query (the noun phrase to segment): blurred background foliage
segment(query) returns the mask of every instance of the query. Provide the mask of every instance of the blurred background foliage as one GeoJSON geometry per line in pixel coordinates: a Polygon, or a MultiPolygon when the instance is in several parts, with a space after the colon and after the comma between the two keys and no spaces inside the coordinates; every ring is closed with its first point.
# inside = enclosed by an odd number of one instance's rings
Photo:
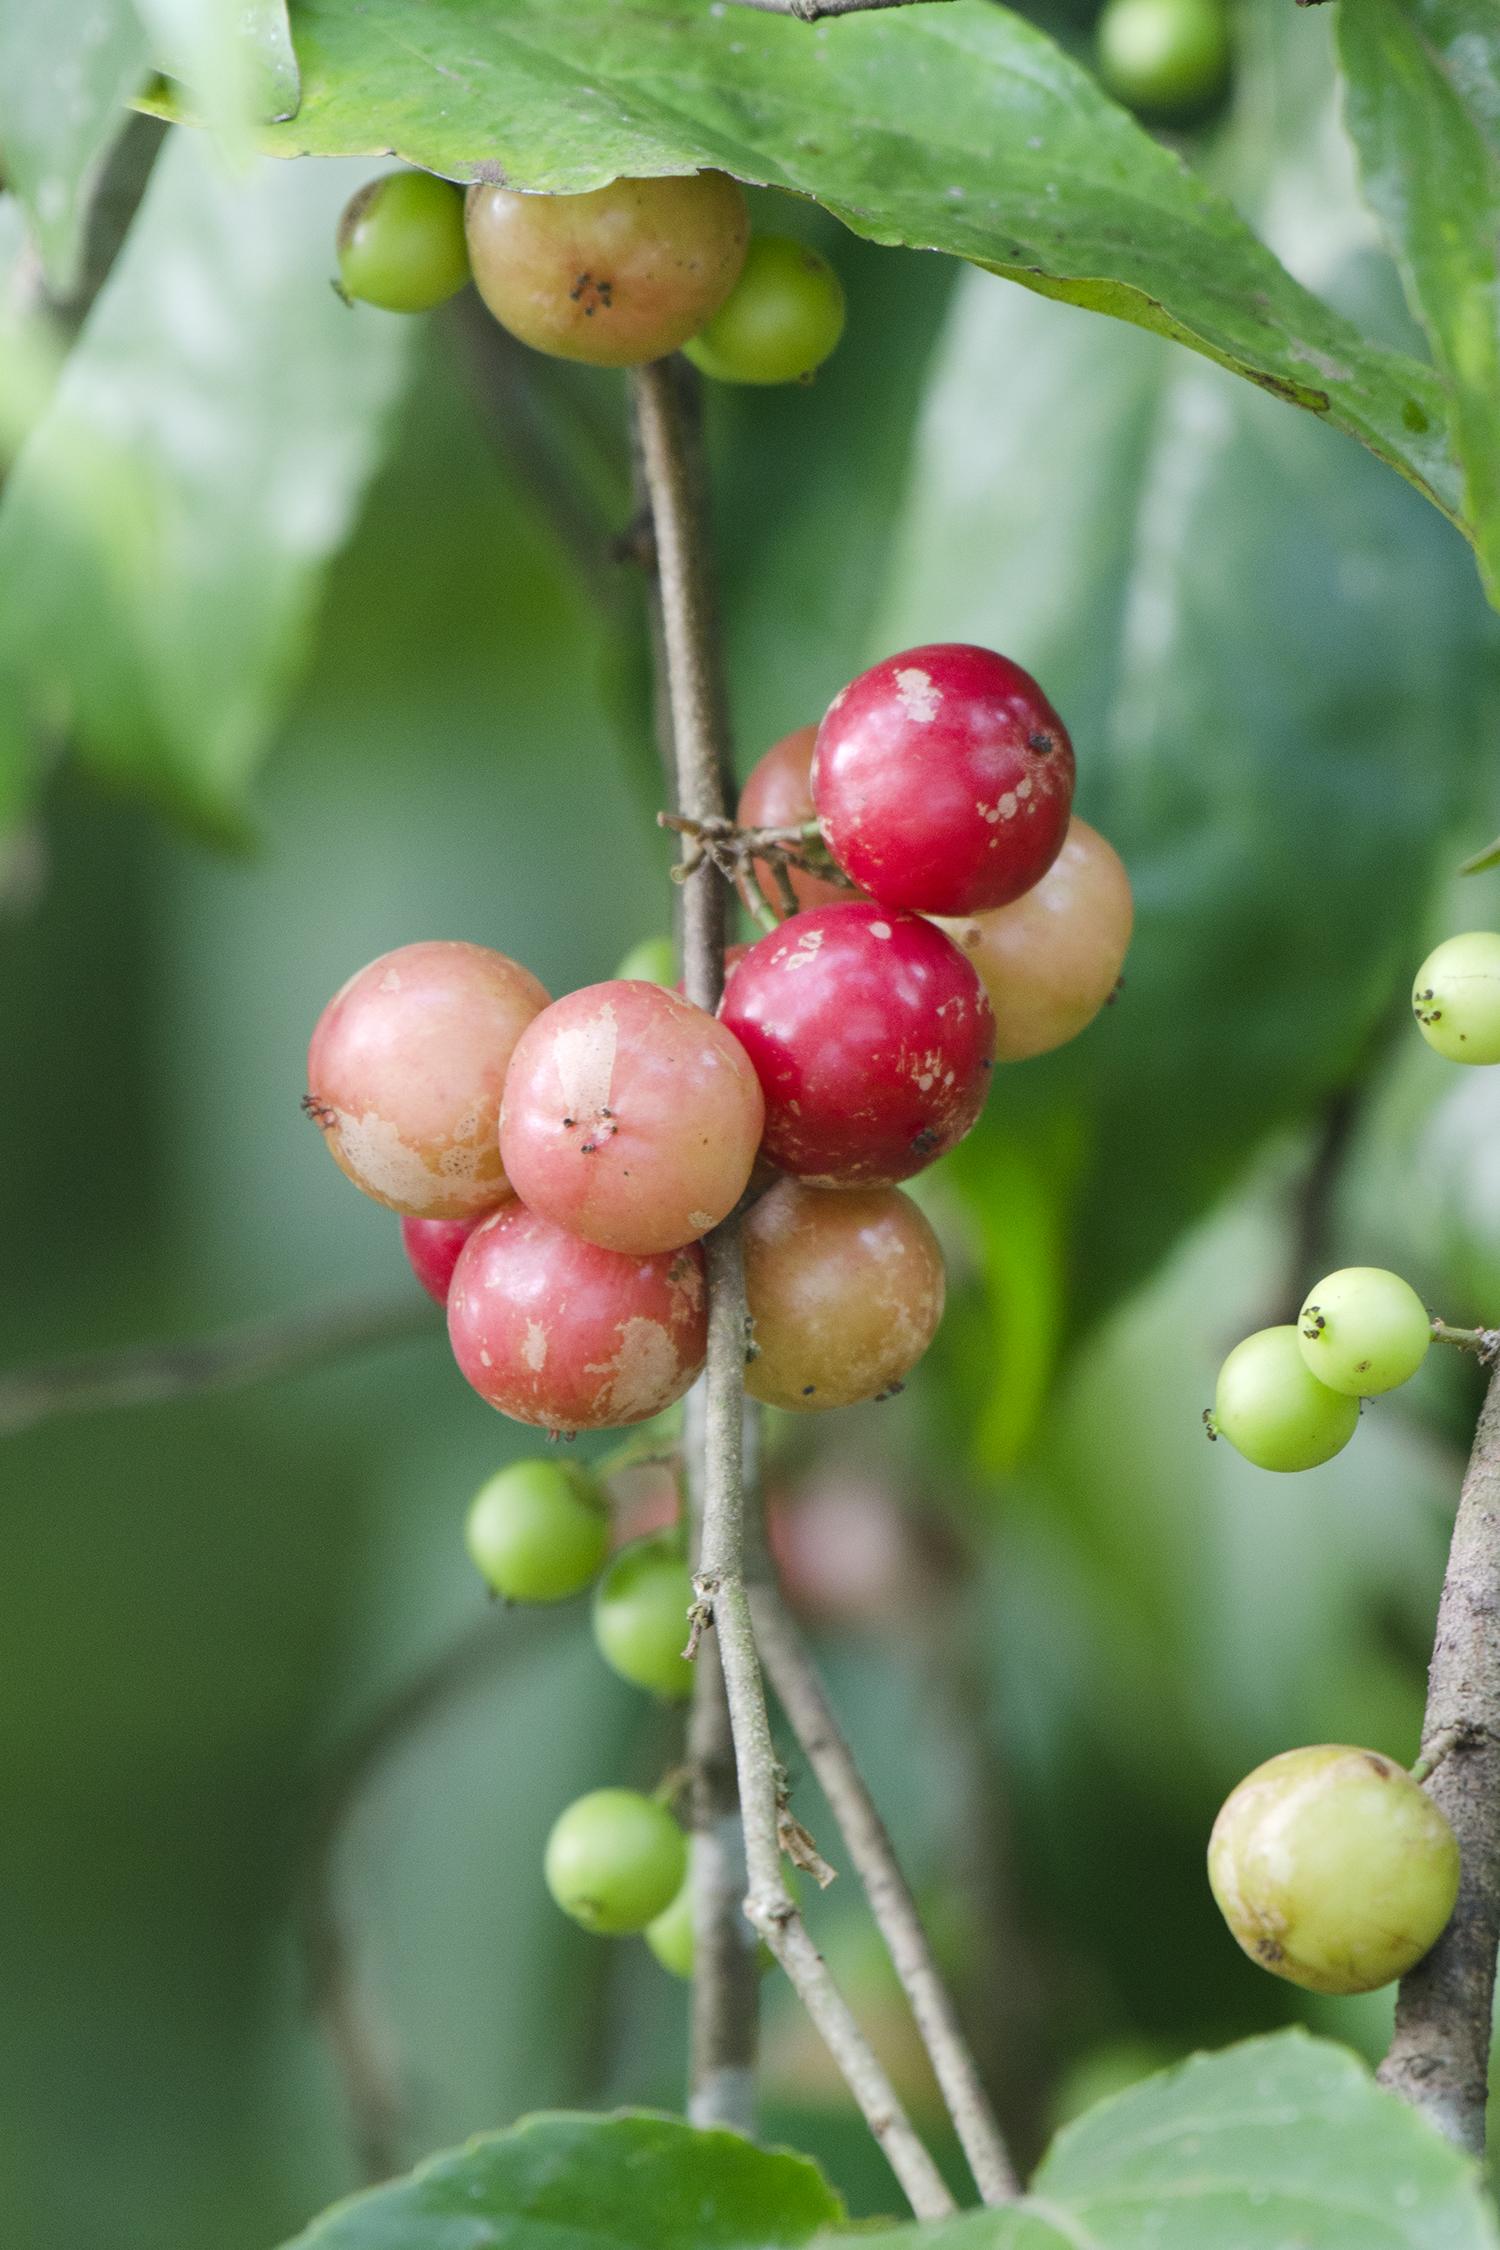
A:
{"type": "MultiPolygon", "coordinates": [[[[327,993],[375,952],[427,934],[471,937],[519,955],[556,991],[603,975],[666,911],[639,589],[607,550],[630,513],[620,387],[514,353],[462,303],[422,328],[338,305],[328,287],[334,214],[368,166],[224,164],[205,140],[137,123],[115,155],[94,229],[150,164],[145,200],[93,308],[43,293],[15,203],[0,199],[0,892],[0,1348],[8,1365],[323,1306],[410,1304],[404,1340],[254,1389],[23,1428],[25,1395],[1,1379],[0,2237],[35,2250],[262,2250],[358,2176],[341,2084],[309,2007],[300,1921],[319,1848],[354,2011],[371,2026],[405,2158],[539,2105],[677,2102],[685,2003],[639,1945],[600,1946],[561,1921],[539,1879],[545,1830],[575,1790],[671,1764],[674,1727],[602,1670],[581,1614],[489,1621],[458,1536],[471,1489],[528,1442],[465,1391],[404,1273],[392,1220],[344,1190],[297,1111],[304,1038],[327,993]],[[452,1685],[375,1759],[350,1757],[362,1727],[457,1644],[452,1685]]],[[[981,1132],[923,1188],[953,1264],[953,1309],[929,1361],[900,1402],[769,1434],[781,1548],[1023,2149],[1112,2077],[1295,2014],[1377,2052],[1389,2001],[1312,2002],[1254,1973],[1224,1936],[1201,1874],[1211,1814],[1248,1765],[1293,1742],[1340,1737],[1413,1754],[1433,1608],[1475,1394],[1467,1366],[1445,1363],[1370,1411],[1351,1451],[1308,1478],[1258,1476],[1198,1426],[1220,1353],[1337,1262],[1395,1263],[1453,1320],[1500,1320],[1500,1073],[1454,1074],[1409,1034],[1410,970],[1437,934],[1496,920],[1500,872],[1457,882],[1457,861],[1500,828],[1500,647],[1457,534],[1353,444],[1170,346],[930,258],[875,249],[784,203],[774,217],[833,252],[852,302],[848,339],[813,388],[707,402],[740,767],[876,655],[927,636],[988,640],[1039,671],[1076,735],[1083,809],[1125,853],[1139,929],[1121,1002],[1070,1050],[1002,1073],[981,1132]]],[[[1301,277],[1390,341],[1414,348],[1394,279],[1353,190],[1320,18],[1242,0],[1234,106],[1192,149],[1301,277]]],[[[767,1986],[768,2127],[823,2156],[860,2211],[889,2207],[890,2189],[782,1990],[767,1986]]],[[[842,1884],[810,1908],[914,2100],[932,2106],[872,1945],[842,1884]]],[[[797,1811],[830,1844],[814,1790],[794,1771],[797,1811]]]]}

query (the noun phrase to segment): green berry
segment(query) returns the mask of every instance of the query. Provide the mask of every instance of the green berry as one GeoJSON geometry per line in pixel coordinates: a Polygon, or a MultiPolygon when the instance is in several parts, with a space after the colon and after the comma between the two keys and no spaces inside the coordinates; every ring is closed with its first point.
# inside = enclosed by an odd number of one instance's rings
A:
{"type": "Polygon", "coordinates": [[[628,1789],[606,1788],[584,1795],[567,1808],[554,1825],[545,1850],[544,1873],[549,1892],[562,1910],[585,1928],[607,1936],[640,1932],[669,1906],[683,1885],[687,1863],[687,1839],[670,1812],[653,1798],[628,1789]]]}
{"type": "Polygon", "coordinates": [[[607,1663],[625,1680],[669,1700],[684,1700],[691,1692],[695,1668],[682,1654],[689,1632],[688,1613],[695,1595],[680,1539],[672,1532],[639,1539],[620,1549],[600,1581],[594,1598],[593,1621],[597,1644],[607,1663]]]}
{"type": "Polygon", "coordinates": [[[798,241],[778,235],[753,236],[739,280],[721,308],[682,349],[701,371],[718,381],[756,385],[773,385],[808,379],[836,348],[845,324],[845,295],[836,271],[819,254],[798,241]]]}
{"type": "Polygon", "coordinates": [[[1376,1396],[1407,1381],[1421,1366],[1431,1342],[1431,1318],[1415,1291],[1399,1275],[1380,1269],[1358,1267],[1339,1270],[1323,1279],[1305,1301],[1297,1322],[1298,1343],[1305,1366],[1323,1385],[1353,1398],[1376,1396]]]}
{"type": "Polygon", "coordinates": [[[346,296],[397,312],[423,312],[441,303],[463,287],[469,277],[462,191],[451,182],[415,169],[384,174],[359,190],[347,205],[338,227],[337,248],[341,285],[346,296]]]}
{"type": "Polygon", "coordinates": [[[572,1464],[536,1459],[515,1464],[490,1478],[472,1501],[466,1524],[466,1545],[477,1568],[495,1593],[514,1602],[550,1603],[576,1595],[592,1582],[607,1556],[610,1532],[607,1510],[597,1483],[586,1471],[572,1464]]]}
{"type": "Polygon", "coordinates": [[[684,1981],[692,1981],[695,1953],[692,1883],[690,1877],[684,1881],[671,1903],[648,1925],[644,1934],[648,1945],[659,1963],[670,1974],[684,1981]]]}
{"type": "Polygon", "coordinates": [[[1209,1883],[1230,1930],[1245,1952],[1270,1972],[1307,1989],[1333,1995],[1372,1991],[1405,1974],[1434,1944],[1453,1912],[1459,1881],[1459,1847],[1444,1814],[1402,1768],[1378,1753],[1341,1745],[1322,1745],[1285,1752],[1257,1768],[1229,1796],[1215,1822],[1208,1854],[1209,1883]]]}
{"type": "Polygon", "coordinates": [[[613,973],[615,979],[644,981],[671,988],[676,984],[679,974],[674,946],[670,938],[660,936],[644,939],[628,950],[613,973]]]}
{"type": "Polygon", "coordinates": [[[1472,1064],[1500,1064],[1500,933],[1472,932],[1446,940],[1431,953],[1418,972],[1413,989],[1413,1011],[1422,1036],[1433,1049],[1450,1061],[1472,1064]]]}
{"type": "Polygon", "coordinates": [[[1310,1373],[1302,1357],[1298,1329],[1289,1325],[1266,1328],[1248,1337],[1227,1356],[1219,1375],[1209,1429],[1228,1440],[1244,1457],[1260,1468],[1288,1473],[1315,1467],[1339,1452],[1353,1434],[1359,1418],[1359,1401],[1330,1389],[1310,1373]]]}
{"type": "Polygon", "coordinates": [[[1189,120],[1210,106],[1224,93],[1232,55],[1225,0],[1108,0],[1096,24],[1097,56],[1101,78],[1120,101],[1144,114],[1164,120],[1189,120]]]}

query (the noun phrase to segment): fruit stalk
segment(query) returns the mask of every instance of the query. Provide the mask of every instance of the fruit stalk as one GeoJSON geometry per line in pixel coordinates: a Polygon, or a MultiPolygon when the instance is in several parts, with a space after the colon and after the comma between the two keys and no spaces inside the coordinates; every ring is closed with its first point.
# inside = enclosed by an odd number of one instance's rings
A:
{"type": "Polygon", "coordinates": [[[1439,1611],[1422,1740],[1423,1756],[1434,1759],[1428,1788],[1457,1835],[1463,1863],[1458,1901],[1447,1930],[1428,1954],[1400,1983],[1392,2042],[1378,2076],[1453,2141],[1477,2157],[1483,2155],[1497,1947],[1500,1942],[1500,1641],[1494,1629],[1500,1610],[1500,1379],[1500,1372],[1490,1380],[1459,1502],[1439,1611]]]}
{"type": "Polygon", "coordinates": [[[767,12],[782,13],[811,24],[823,19],[916,4],[933,4],[933,0],[736,0],[736,4],[767,12]]]}
{"type": "MultiPolygon", "coordinates": [[[[733,1744],[749,1887],[743,1910],[791,1979],[918,2217],[941,2217],[953,2211],[953,2199],[804,1925],[782,1869],[780,1783],[745,1580],[744,1381],[747,1315],[739,1224],[731,1217],[705,1241],[709,1307],[700,1458],[694,1474],[702,1497],[695,1590],[702,1624],[711,1625],[725,1689],[733,1744]]],[[[689,452],[679,367],[656,361],[632,373],[632,394],[637,444],[653,524],[662,649],[665,657],[679,812],[699,822],[726,817],[724,738],[707,526],[689,452]]],[[[680,929],[686,996],[713,1010],[723,982],[725,887],[706,858],[683,883],[680,929]]],[[[704,2087],[709,2057],[694,2057],[694,2086],[704,2087]]],[[[704,1959],[721,1958],[725,1949],[704,1947],[704,1959]]]]}

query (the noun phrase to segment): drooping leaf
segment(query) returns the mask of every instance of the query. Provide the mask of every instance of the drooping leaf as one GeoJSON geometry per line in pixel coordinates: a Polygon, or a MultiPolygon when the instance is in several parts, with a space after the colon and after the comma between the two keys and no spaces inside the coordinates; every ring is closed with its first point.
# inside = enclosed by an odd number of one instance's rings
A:
{"type": "Polygon", "coordinates": [[[1205,2250],[1492,2250],[1500,2235],[1474,2166],[1395,2097],[1376,2087],[1362,2063],[1344,2048],[1286,2031],[1192,2060],[1102,2103],[1060,2134],[1020,2206],[862,2236],[863,2250],[1205,2250]]]}
{"type": "Polygon", "coordinates": [[[537,2117],[425,2163],[412,2176],[340,2204],[286,2250],[521,2250],[793,2250],[842,2217],[839,2202],[810,2161],[785,2153],[764,2150],[732,2133],[698,2130],[670,2118],[633,2113],[610,2118],[557,2114],[537,2117]]]}
{"type": "Polygon", "coordinates": [[[1418,363],[1373,345],[1292,279],[1230,208],[1102,94],[1092,78],[1033,27],[987,0],[861,16],[815,27],[704,0],[582,0],[564,9],[553,0],[371,0],[356,11],[335,0],[302,0],[294,19],[304,94],[297,120],[270,133],[264,145],[281,154],[392,151],[455,178],[498,177],[527,188],[580,191],[627,172],[673,172],[707,164],[815,198],[871,239],[947,251],[1008,273],[1029,286],[1172,336],[1356,435],[1453,514],[1459,487],[1446,447],[1440,387],[1418,363]]]}
{"type": "Polygon", "coordinates": [[[0,150],[8,183],[24,204],[52,289],[64,294],[76,280],[91,191],[106,153],[126,119],[125,106],[147,73],[148,57],[144,31],[130,0],[72,0],[61,8],[46,0],[10,0],[0,11],[0,150]]]}
{"type": "Polygon", "coordinates": [[[1338,12],[1340,50],[1349,85],[1346,115],[1360,151],[1367,188],[1400,258],[1411,298],[1452,388],[1452,437],[1464,479],[1466,511],[1492,600],[1500,607],[1500,16],[1490,0],[1363,0],[1338,12]]]}
{"type": "Polygon", "coordinates": [[[134,0],[151,36],[154,63],[187,86],[198,115],[233,147],[246,142],[252,124],[289,119],[296,113],[301,88],[287,17],[287,0],[134,0]]]}
{"type": "Polygon", "coordinates": [[[324,565],[341,542],[378,456],[383,419],[400,379],[408,333],[392,317],[349,312],[326,286],[335,216],[350,183],[339,166],[261,166],[250,177],[226,177],[203,139],[183,131],[162,154],[135,229],[0,497],[0,664],[28,680],[34,710],[71,728],[92,762],[221,828],[240,819],[245,781],[269,743],[302,648],[324,565]]]}

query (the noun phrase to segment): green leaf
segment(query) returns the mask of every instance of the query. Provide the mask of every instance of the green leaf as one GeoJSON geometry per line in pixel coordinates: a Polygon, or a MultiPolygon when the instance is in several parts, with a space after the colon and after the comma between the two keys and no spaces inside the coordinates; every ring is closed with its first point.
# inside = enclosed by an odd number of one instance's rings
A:
{"type": "Polygon", "coordinates": [[[252,124],[289,119],[296,114],[300,96],[299,73],[287,18],[287,0],[136,0],[137,8],[151,35],[154,59],[161,69],[190,87],[197,115],[233,148],[245,144],[252,124]]]}
{"type": "Polygon", "coordinates": [[[1171,336],[1351,432],[1457,517],[1460,488],[1446,448],[1441,388],[1418,363],[1373,345],[1291,278],[1231,209],[1103,95],[1093,79],[1035,28],[986,0],[858,17],[819,27],[698,0],[576,0],[370,0],[356,11],[339,0],[303,0],[295,18],[304,97],[297,120],[265,138],[276,154],[394,151],[453,178],[498,177],[530,189],[585,190],[623,172],[665,173],[707,165],[815,198],[872,240],[937,249],[996,268],[1032,287],[1171,336]]]}
{"type": "Polygon", "coordinates": [[[43,0],[13,0],[0,10],[0,144],[7,180],[24,204],[51,288],[65,294],[76,282],[90,197],[105,155],[126,119],[125,106],[146,76],[148,59],[144,31],[129,0],[70,0],[61,8],[43,0]]]}
{"type": "Polygon", "coordinates": [[[1452,390],[1451,434],[1464,479],[1466,512],[1492,601],[1500,608],[1500,20],[1492,0],[1363,0],[1338,10],[1340,51],[1348,82],[1346,114],[1361,156],[1367,188],[1400,259],[1410,296],[1452,390]]]}
{"type": "Polygon", "coordinates": [[[1463,862],[1458,871],[1462,876],[1486,871],[1500,864],[1500,839],[1496,839],[1492,844],[1463,862]]]}
{"type": "Polygon", "coordinates": [[[1245,2042],[1218,2055],[1200,2056],[1103,2103],[1061,2133],[1020,2206],[860,2236],[864,2250],[1209,2250],[1492,2250],[1500,2238],[1474,2166],[1395,2097],[1376,2087],[1363,2064],[1346,2050],[1293,2031],[1245,2042]]]}
{"type": "Polygon", "coordinates": [[[380,452],[384,419],[399,383],[409,331],[391,316],[349,312],[328,287],[334,223],[349,184],[340,167],[259,166],[248,178],[228,179],[203,138],[179,132],[162,154],[133,232],[0,499],[0,667],[25,677],[36,716],[71,728],[94,764],[224,831],[240,822],[247,779],[270,742],[299,662],[325,564],[342,542],[380,452]]]}
{"type": "Polygon", "coordinates": [[[667,2117],[631,2113],[610,2118],[555,2114],[535,2117],[508,2131],[478,2138],[461,2151],[436,2157],[404,2179],[336,2206],[286,2250],[486,2250],[698,2250],[792,2250],[843,2217],[838,2200],[809,2160],[762,2149],[730,2132],[700,2131],[667,2117]]]}

